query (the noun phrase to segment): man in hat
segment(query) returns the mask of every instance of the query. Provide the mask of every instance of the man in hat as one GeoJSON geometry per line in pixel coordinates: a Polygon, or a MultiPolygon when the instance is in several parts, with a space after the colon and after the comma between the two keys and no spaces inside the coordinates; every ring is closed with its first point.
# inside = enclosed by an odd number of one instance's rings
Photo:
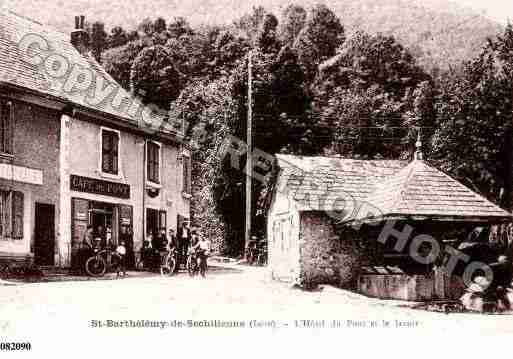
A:
{"type": "Polygon", "coordinates": [[[178,251],[180,255],[184,260],[184,264],[187,257],[187,253],[190,243],[191,237],[191,233],[188,222],[184,221],[182,225],[182,228],[180,228],[180,234],[178,238],[178,251]]]}

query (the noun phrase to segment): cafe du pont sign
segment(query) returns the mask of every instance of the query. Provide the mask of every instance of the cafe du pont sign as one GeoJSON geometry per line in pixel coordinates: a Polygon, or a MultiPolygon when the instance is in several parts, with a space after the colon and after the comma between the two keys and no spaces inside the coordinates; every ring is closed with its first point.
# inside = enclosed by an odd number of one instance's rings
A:
{"type": "Polygon", "coordinates": [[[91,178],[74,175],[70,175],[70,190],[77,191],[120,198],[129,199],[130,197],[130,186],[126,184],[112,182],[91,178]]]}

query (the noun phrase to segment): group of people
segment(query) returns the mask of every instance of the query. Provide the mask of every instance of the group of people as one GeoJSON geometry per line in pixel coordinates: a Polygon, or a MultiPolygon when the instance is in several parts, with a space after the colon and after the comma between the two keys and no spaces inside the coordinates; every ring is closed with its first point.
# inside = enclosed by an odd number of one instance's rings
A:
{"type": "MultiPolygon", "coordinates": [[[[84,234],[79,252],[79,264],[80,269],[83,269],[88,258],[94,254],[94,249],[97,248],[103,249],[114,245],[112,237],[112,229],[108,225],[106,229],[100,225],[95,229],[92,225],[88,225],[84,234]]],[[[123,228],[118,244],[115,250],[119,257],[118,277],[121,271],[125,276],[126,274],[127,250],[124,238],[126,235],[126,228],[123,228]]]]}
{"type": "Polygon", "coordinates": [[[148,232],[146,239],[143,243],[141,254],[144,258],[160,253],[161,256],[168,251],[174,250],[177,256],[178,268],[182,263],[185,264],[189,252],[196,253],[200,262],[199,264],[206,267],[207,263],[207,259],[211,249],[210,241],[204,236],[200,236],[198,229],[191,229],[186,221],[178,230],[178,236],[175,232],[174,229],[170,228],[166,237],[165,229],[161,229],[155,236],[152,232],[148,232]]]}
{"type": "MultiPolygon", "coordinates": [[[[185,263],[187,257],[190,252],[196,253],[200,261],[199,265],[206,268],[207,264],[207,259],[211,249],[210,241],[204,236],[200,236],[198,229],[191,229],[185,221],[178,231],[178,236],[171,227],[166,235],[165,228],[160,229],[155,235],[152,231],[148,233],[141,249],[141,254],[142,258],[157,258],[160,254],[160,260],[167,251],[174,250],[177,255],[178,265],[185,263]]],[[[112,244],[112,232],[109,227],[105,229],[101,226],[95,229],[89,224],[84,234],[80,251],[80,267],[84,268],[85,262],[94,253],[93,248],[105,248],[112,244]]],[[[127,249],[125,242],[121,235],[116,248],[116,252],[120,258],[120,265],[118,269],[118,276],[120,271],[126,274],[127,249]]]]}

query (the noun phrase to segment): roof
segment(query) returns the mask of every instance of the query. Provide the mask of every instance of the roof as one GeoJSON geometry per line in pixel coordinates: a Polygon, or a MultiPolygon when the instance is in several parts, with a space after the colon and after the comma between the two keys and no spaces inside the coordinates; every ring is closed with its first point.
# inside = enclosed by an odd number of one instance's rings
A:
{"type": "MultiPolygon", "coordinates": [[[[83,56],[70,42],[70,35],[58,31],[5,9],[0,9],[0,83],[11,85],[30,91],[34,91],[41,95],[72,103],[80,108],[113,116],[118,120],[133,125],[140,124],[141,112],[129,111],[129,106],[137,100],[120,86],[91,56],[83,56]],[[29,63],[26,55],[20,48],[19,44],[28,35],[34,35],[47,41],[49,50],[44,52],[39,52],[44,59],[49,55],[62,56],[68,63],[68,72],[61,78],[50,76],[45,64],[37,65],[29,63]],[[92,83],[85,90],[75,89],[68,91],[64,91],[64,85],[70,76],[71,69],[76,66],[81,70],[92,73],[92,83]],[[115,89],[102,101],[102,90],[107,88],[111,85],[115,89]],[[116,95],[121,99],[120,103],[112,103],[116,95]],[[104,88],[96,89],[97,84],[104,88]]],[[[28,51],[34,51],[30,56],[39,53],[35,45],[28,51]]],[[[155,118],[151,119],[160,123],[163,117],[155,118]]],[[[85,81],[81,76],[80,81],[85,81]]],[[[145,107],[141,105],[141,109],[145,107]]]]}
{"type": "MultiPolygon", "coordinates": [[[[382,216],[415,217],[414,216],[464,218],[496,218],[511,217],[511,214],[507,212],[446,174],[422,160],[415,160],[406,167],[383,182],[377,184],[375,190],[365,200],[380,210],[382,216]]],[[[365,219],[367,215],[362,213],[356,219],[365,219]]]]}
{"type": "Polygon", "coordinates": [[[376,183],[398,172],[407,165],[407,161],[389,160],[360,160],[331,157],[309,157],[286,155],[277,155],[278,165],[281,169],[280,180],[283,185],[302,210],[323,210],[329,208],[333,210],[340,210],[347,207],[343,200],[351,199],[362,201],[374,190],[376,183]]]}
{"type": "Polygon", "coordinates": [[[286,189],[301,211],[347,211],[346,221],[397,217],[402,218],[435,219],[498,220],[511,219],[511,214],[502,209],[449,176],[422,160],[415,160],[411,163],[397,160],[362,160],[322,157],[307,157],[287,155],[277,155],[278,165],[281,169],[278,190],[286,189]],[[363,205],[375,210],[361,210],[363,205]]]}

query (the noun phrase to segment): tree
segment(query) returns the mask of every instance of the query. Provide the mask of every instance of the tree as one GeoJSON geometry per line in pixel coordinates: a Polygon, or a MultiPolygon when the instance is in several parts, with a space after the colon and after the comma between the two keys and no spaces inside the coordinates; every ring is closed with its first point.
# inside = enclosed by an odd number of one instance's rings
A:
{"type": "Polygon", "coordinates": [[[410,52],[406,49],[391,36],[378,35],[370,35],[363,32],[357,32],[341,46],[339,53],[324,63],[321,67],[321,81],[332,87],[356,87],[364,89],[377,85],[385,92],[399,99],[405,96],[408,90],[416,87],[419,83],[430,79],[429,75],[418,65],[410,52]]]}
{"type": "Polygon", "coordinates": [[[329,8],[324,5],[317,5],[311,9],[304,27],[297,37],[294,43],[294,49],[297,53],[300,62],[308,79],[311,80],[315,77],[318,65],[335,55],[337,48],[343,43],[345,38],[343,26],[338,18],[329,8]]]}
{"type": "Polygon", "coordinates": [[[220,33],[214,44],[214,59],[210,65],[212,69],[212,76],[217,77],[223,75],[227,75],[237,65],[239,60],[243,58],[248,52],[250,48],[250,44],[248,40],[242,37],[234,35],[231,31],[225,30],[220,33]]]}
{"type": "Polygon", "coordinates": [[[264,7],[260,6],[256,7],[253,7],[252,12],[241,17],[241,18],[234,22],[234,26],[241,36],[248,40],[253,46],[257,46],[257,39],[262,25],[266,16],[267,12],[264,7]]]}
{"type": "Polygon", "coordinates": [[[110,49],[104,52],[103,57],[103,66],[108,73],[126,90],[130,91],[130,76],[132,64],[136,58],[143,49],[152,45],[147,39],[141,39],[136,41],[132,41],[123,46],[110,49]]]}
{"type": "Polygon", "coordinates": [[[154,22],[152,26],[153,26],[153,33],[161,33],[165,31],[166,29],[166,21],[162,17],[158,17],[154,22]]]}
{"type": "MultiPolygon", "coordinates": [[[[434,122],[433,97],[429,76],[417,65],[412,55],[391,37],[380,35],[369,35],[362,32],[357,32],[341,46],[337,55],[329,59],[319,66],[319,73],[311,87],[314,99],[312,107],[322,126],[338,129],[332,132],[334,136],[329,141],[329,150],[348,156],[362,156],[366,158],[380,157],[385,158],[411,158],[419,126],[432,127],[434,122]]],[[[423,132],[425,143],[428,143],[433,130],[423,132]]]]}
{"type": "Polygon", "coordinates": [[[276,17],[272,14],[266,14],[262,24],[261,29],[259,35],[257,39],[257,44],[261,51],[265,53],[277,53],[280,48],[280,44],[277,38],[276,29],[277,29],[278,21],[276,17]]]}
{"type": "Polygon", "coordinates": [[[152,35],[152,34],[154,30],[153,23],[151,19],[147,17],[148,18],[144,18],[138,26],[137,28],[139,32],[140,32],[144,35],[148,36],[152,35]]]}
{"type": "Polygon", "coordinates": [[[129,41],[128,39],[128,35],[125,30],[121,27],[117,26],[111,29],[111,33],[107,40],[109,49],[110,48],[119,47],[124,45],[129,41]]]}
{"type": "Polygon", "coordinates": [[[403,122],[404,103],[395,100],[389,95],[381,91],[377,85],[366,89],[351,89],[337,88],[332,95],[328,103],[320,114],[321,121],[333,130],[333,142],[329,151],[340,154],[345,157],[371,159],[380,158],[395,159],[399,158],[402,152],[402,147],[397,138],[404,136],[403,131],[396,130],[403,122]]]}
{"type": "Polygon", "coordinates": [[[135,30],[131,30],[133,31],[128,32],[127,36],[127,40],[130,41],[134,41],[138,39],[139,39],[139,33],[135,30]]]}
{"type": "Polygon", "coordinates": [[[164,109],[168,109],[170,102],[176,99],[180,93],[182,80],[182,75],[178,72],[165,47],[160,45],[156,45],[142,49],[133,62],[130,72],[130,84],[131,90],[135,93],[140,94],[144,102],[155,104],[164,109]]]}
{"type": "Polygon", "coordinates": [[[456,177],[484,195],[508,208],[511,206],[512,166],[511,160],[512,146],[511,126],[513,109],[511,95],[513,88],[513,28],[509,24],[503,35],[491,40],[476,59],[466,64],[463,74],[441,83],[440,92],[436,99],[437,129],[433,138],[433,158],[439,161],[442,167],[456,177]]]}
{"type": "Polygon", "coordinates": [[[175,17],[173,21],[168,26],[168,28],[169,36],[173,38],[178,38],[182,36],[183,35],[192,35],[194,32],[190,25],[186,19],[182,17],[175,17]]]}
{"type": "Polygon", "coordinates": [[[403,141],[411,145],[403,156],[414,153],[415,150],[413,145],[418,137],[419,133],[422,145],[422,150],[426,157],[430,159],[431,153],[431,140],[436,128],[436,119],[435,102],[436,90],[432,82],[428,81],[422,81],[415,89],[408,100],[412,102],[408,104],[410,109],[405,113],[403,125],[407,126],[408,132],[403,141]]]}
{"type": "Polygon", "coordinates": [[[191,219],[192,225],[199,228],[202,233],[210,238],[213,244],[214,250],[230,254],[230,247],[226,246],[225,237],[230,231],[220,211],[219,202],[216,201],[216,184],[222,183],[224,174],[221,170],[221,163],[219,159],[219,150],[223,142],[230,134],[230,130],[227,124],[229,118],[233,118],[236,113],[236,105],[234,99],[231,95],[232,86],[230,81],[226,76],[210,82],[202,81],[194,81],[182,91],[178,99],[172,103],[170,113],[180,121],[185,121],[188,125],[188,130],[186,134],[186,140],[192,144],[192,182],[191,219]]]}
{"type": "Polygon", "coordinates": [[[279,38],[283,44],[291,46],[301,31],[304,27],[306,23],[307,12],[303,7],[296,5],[292,4],[287,6],[283,12],[278,32],[279,34],[279,38]]]}
{"type": "Polygon", "coordinates": [[[105,30],[105,24],[97,21],[92,24],[90,29],[91,47],[91,51],[93,56],[97,62],[101,61],[102,52],[106,49],[107,45],[107,41],[108,35],[105,30]]]}

